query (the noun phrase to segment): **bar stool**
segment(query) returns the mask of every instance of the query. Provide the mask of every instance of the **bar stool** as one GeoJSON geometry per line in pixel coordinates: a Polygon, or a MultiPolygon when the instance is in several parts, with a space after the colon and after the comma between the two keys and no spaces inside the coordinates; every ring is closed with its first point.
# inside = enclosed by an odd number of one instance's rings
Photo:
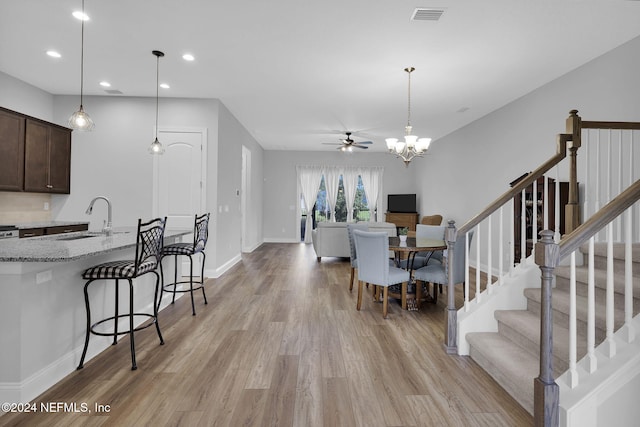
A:
{"type": "Polygon", "coordinates": [[[135,354],[134,332],[144,329],[154,324],[162,346],[164,342],[158,322],[158,315],[156,302],[160,285],[160,277],[156,271],[161,258],[166,218],[157,218],[145,223],[138,219],[135,259],[131,260],[113,261],[103,263],[87,269],[83,272],[82,277],[88,280],[84,287],[84,293],[87,321],[85,343],[78,369],[82,370],[91,334],[102,336],[113,336],[113,345],[117,344],[117,336],[129,334],[131,351],[132,371],[137,369],[135,354]],[[88,286],[96,280],[115,280],[115,315],[91,324],[91,314],[88,293],[88,286]],[[146,313],[134,312],[134,288],[133,279],[149,273],[155,274],[156,278],[153,307],[153,313],[146,313]],[[125,314],[119,314],[119,280],[127,280],[129,284],[129,312],[125,314]],[[113,320],[113,332],[99,332],[95,327],[113,320]],[[119,331],[117,321],[121,318],[129,318],[129,330],[119,331]],[[152,321],[134,328],[134,316],[148,317],[152,321]]]}
{"type": "Polygon", "coordinates": [[[165,246],[162,251],[162,258],[169,256],[174,256],[174,282],[165,285],[162,264],[160,267],[163,278],[163,284],[158,302],[158,309],[162,299],[164,290],[173,293],[172,304],[175,302],[175,293],[189,292],[191,297],[192,315],[196,316],[193,292],[201,288],[204,299],[204,304],[208,304],[207,301],[204,286],[204,269],[206,256],[204,252],[208,237],[208,225],[210,213],[207,213],[200,216],[195,215],[194,232],[194,238],[193,242],[176,243],[165,246]],[[189,280],[179,281],[177,276],[178,256],[188,256],[190,263],[190,271],[189,280]],[[193,263],[193,256],[199,253],[202,254],[202,265],[200,278],[200,282],[195,282],[196,286],[194,288],[193,263]],[[186,284],[190,284],[188,289],[177,289],[177,284],[186,284]]]}

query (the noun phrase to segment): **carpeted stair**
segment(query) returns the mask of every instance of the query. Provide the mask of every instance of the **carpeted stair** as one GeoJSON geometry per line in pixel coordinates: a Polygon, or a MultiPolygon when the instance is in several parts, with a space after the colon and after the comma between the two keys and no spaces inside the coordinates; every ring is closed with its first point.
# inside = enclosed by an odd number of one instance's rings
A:
{"type": "MultiPolygon", "coordinates": [[[[497,310],[494,315],[498,323],[498,333],[481,332],[469,333],[467,339],[470,345],[470,356],[480,365],[529,412],[533,414],[533,380],[539,373],[540,293],[539,287],[524,290],[527,301],[527,310],[497,310]]],[[[556,267],[556,284],[552,295],[553,317],[554,329],[553,367],[556,378],[569,368],[569,284],[570,280],[569,267],[556,267]]],[[[603,341],[606,335],[605,327],[606,256],[607,252],[606,243],[595,243],[594,255],[596,298],[596,345],[603,341]]],[[[588,276],[587,257],[588,246],[584,245],[581,250],[585,255],[585,265],[576,269],[577,319],[578,343],[578,361],[586,354],[587,306],[587,280],[588,276]]],[[[624,316],[624,244],[614,244],[615,330],[623,324],[624,316]]],[[[634,315],[640,312],[640,244],[633,244],[633,252],[634,315]]]]}

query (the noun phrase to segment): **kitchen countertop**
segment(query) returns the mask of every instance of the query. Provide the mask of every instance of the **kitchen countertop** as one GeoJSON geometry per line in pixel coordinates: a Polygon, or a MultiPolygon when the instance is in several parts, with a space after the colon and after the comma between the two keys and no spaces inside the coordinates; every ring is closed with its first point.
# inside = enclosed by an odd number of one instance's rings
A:
{"type": "MultiPolygon", "coordinates": [[[[114,230],[111,236],[86,231],[47,236],[16,239],[6,239],[0,240],[0,262],[61,262],[75,260],[102,254],[118,250],[135,247],[136,241],[136,227],[131,228],[119,228],[114,230]],[[82,236],[91,236],[84,238],[76,238],[82,236]]],[[[182,236],[194,232],[190,230],[165,230],[165,238],[182,236]]],[[[70,225],[68,223],[58,225],[70,225]]]]}

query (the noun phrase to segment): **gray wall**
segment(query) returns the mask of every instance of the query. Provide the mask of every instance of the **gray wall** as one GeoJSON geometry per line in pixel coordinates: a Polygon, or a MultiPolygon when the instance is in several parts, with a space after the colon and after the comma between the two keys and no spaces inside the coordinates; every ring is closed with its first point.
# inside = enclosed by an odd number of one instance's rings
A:
{"type": "MultiPolygon", "coordinates": [[[[640,68],[640,38],[636,38],[616,49],[549,83],[459,130],[432,143],[430,150],[429,167],[419,169],[418,176],[423,201],[432,199],[440,207],[446,219],[454,219],[461,225],[509,188],[508,184],[514,179],[538,166],[555,152],[557,134],[565,132],[565,120],[570,110],[577,109],[583,120],[640,121],[640,88],[637,75],[640,68]]],[[[579,176],[579,181],[584,181],[584,177],[579,176]]],[[[560,176],[561,181],[567,177],[560,176]]]]}

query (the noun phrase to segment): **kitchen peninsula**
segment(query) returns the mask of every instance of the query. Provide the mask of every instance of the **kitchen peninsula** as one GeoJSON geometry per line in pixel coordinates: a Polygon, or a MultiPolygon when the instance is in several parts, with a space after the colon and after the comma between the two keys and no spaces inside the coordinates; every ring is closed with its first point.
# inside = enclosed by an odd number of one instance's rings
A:
{"type": "MultiPolygon", "coordinates": [[[[84,341],[86,322],[83,292],[84,281],[81,277],[82,271],[94,265],[113,260],[134,258],[136,241],[136,228],[113,230],[112,235],[85,231],[18,239],[0,240],[0,362],[0,399],[4,402],[29,402],[68,374],[74,372],[79,361],[84,341]]],[[[114,298],[113,283],[106,287],[106,282],[91,290],[92,315],[101,318],[113,315],[114,298]]],[[[154,276],[150,275],[135,279],[136,304],[135,311],[148,311],[154,299],[154,276]]],[[[94,337],[90,342],[87,358],[88,360],[112,344],[108,337],[94,337]]],[[[177,242],[192,230],[165,230],[165,244],[177,242]]],[[[121,307],[128,307],[128,292],[120,292],[121,307]]],[[[123,360],[123,369],[131,368],[123,360]]]]}

